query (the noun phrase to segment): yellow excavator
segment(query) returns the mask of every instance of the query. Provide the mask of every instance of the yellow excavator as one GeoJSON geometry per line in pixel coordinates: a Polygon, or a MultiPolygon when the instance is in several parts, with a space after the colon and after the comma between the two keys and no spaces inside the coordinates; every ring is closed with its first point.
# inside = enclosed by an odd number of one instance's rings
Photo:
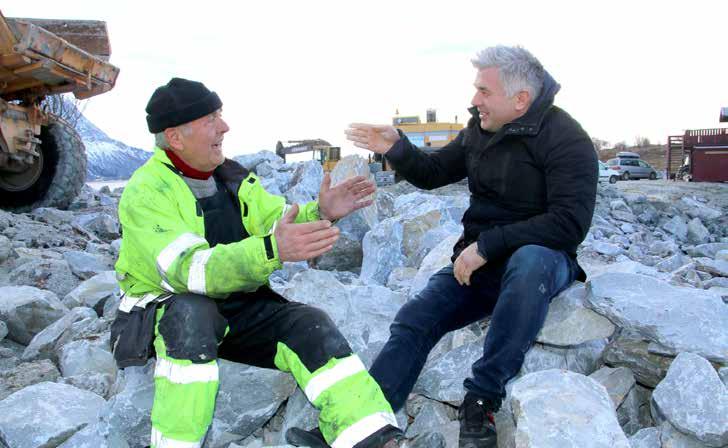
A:
{"type": "Polygon", "coordinates": [[[106,25],[103,21],[5,18],[0,11],[0,207],[21,211],[43,206],[63,208],[69,205],[82,188],[86,174],[86,158],[84,145],[73,127],[61,117],[44,108],[44,101],[50,96],[72,92],[76,99],[85,99],[110,91],[114,86],[120,69],[107,62],[111,53],[106,25]]]}
{"type": "Polygon", "coordinates": [[[320,139],[309,139],[307,140],[295,140],[287,141],[291,146],[284,146],[282,142],[278,141],[276,147],[276,154],[285,160],[287,154],[294,154],[308,152],[313,152],[313,158],[318,160],[321,164],[325,172],[331,172],[341,158],[341,152],[340,147],[333,146],[327,141],[320,139]]]}

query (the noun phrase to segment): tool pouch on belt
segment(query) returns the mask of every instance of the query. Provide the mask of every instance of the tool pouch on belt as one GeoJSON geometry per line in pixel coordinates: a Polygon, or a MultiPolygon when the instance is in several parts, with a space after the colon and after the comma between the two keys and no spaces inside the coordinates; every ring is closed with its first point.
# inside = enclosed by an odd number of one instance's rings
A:
{"type": "Polygon", "coordinates": [[[111,327],[111,346],[114,357],[119,368],[123,368],[131,366],[144,366],[149,358],[155,357],[155,353],[153,345],[156,310],[163,302],[148,303],[144,308],[133,306],[130,312],[118,311],[115,319],[111,327]]]}

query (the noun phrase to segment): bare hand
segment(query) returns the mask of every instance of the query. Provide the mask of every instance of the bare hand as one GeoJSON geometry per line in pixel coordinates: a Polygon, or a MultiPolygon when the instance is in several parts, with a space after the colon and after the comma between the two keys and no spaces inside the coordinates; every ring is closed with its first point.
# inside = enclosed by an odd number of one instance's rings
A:
{"type": "Polygon", "coordinates": [[[347,139],[353,142],[355,146],[372,151],[379,154],[384,154],[401,138],[394,127],[387,125],[375,125],[360,123],[352,123],[345,132],[347,139]]]}
{"type": "Polygon", "coordinates": [[[454,275],[459,284],[470,286],[470,278],[473,272],[486,264],[486,260],[478,254],[476,241],[462,251],[454,263],[454,275]]]}
{"type": "Polygon", "coordinates": [[[298,204],[294,204],[278,223],[274,232],[278,250],[278,257],[281,262],[290,261],[301,261],[311,259],[321,255],[332,249],[339,236],[339,229],[332,226],[331,222],[327,220],[298,224],[294,222],[299,210],[298,204]]]}
{"type": "Polygon", "coordinates": [[[376,189],[375,184],[363,176],[358,176],[347,179],[331,189],[331,177],[327,172],[324,176],[319,193],[319,210],[321,218],[325,220],[332,220],[341,218],[360,208],[366,207],[372,204],[373,200],[371,199],[359,202],[362,199],[373,194],[376,189]]]}

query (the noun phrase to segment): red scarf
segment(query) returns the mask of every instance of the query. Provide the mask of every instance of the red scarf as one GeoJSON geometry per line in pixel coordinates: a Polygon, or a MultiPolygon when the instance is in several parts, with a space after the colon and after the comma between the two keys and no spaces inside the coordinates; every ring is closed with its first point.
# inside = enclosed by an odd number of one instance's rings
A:
{"type": "Polygon", "coordinates": [[[213,171],[206,172],[204,171],[200,171],[190,166],[186,163],[177,155],[173,151],[169,150],[165,150],[165,152],[176,168],[182,172],[184,176],[195,179],[201,180],[205,180],[209,178],[213,173],[213,171]]]}

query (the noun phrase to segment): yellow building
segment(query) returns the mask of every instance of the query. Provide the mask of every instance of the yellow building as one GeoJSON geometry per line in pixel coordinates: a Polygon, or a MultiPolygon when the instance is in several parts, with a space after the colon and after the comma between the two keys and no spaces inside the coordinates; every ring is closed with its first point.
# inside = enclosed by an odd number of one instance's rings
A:
{"type": "Polygon", "coordinates": [[[451,141],[455,139],[464,126],[456,121],[451,123],[445,122],[437,122],[435,109],[428,109],[426,122],[422,123],[419,116],[404,116],[396,115],[392,121],[393,126],[401,130],[415,146],[426,148],[439,148],[444,146],[451,141]]]}

